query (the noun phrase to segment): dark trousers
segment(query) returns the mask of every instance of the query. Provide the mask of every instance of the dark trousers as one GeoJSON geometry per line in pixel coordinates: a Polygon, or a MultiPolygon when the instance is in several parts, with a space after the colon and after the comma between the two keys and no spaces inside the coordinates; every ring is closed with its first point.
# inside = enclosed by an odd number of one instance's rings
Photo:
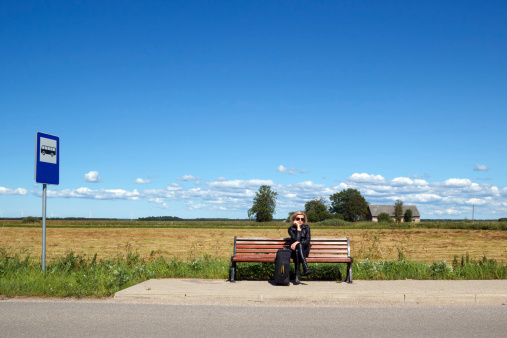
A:
{"type": "MultiPolygon", "coordinates": [[[[296,250],[292,250],[291,254],[291,258],[292,258],[295,265],[295,271],[300,271],[300,267],[301,263],[299,258],[296,253],[296,250]]],[[[303,248],[303,254],[305,258],[307,258],[309,254],[310,250],[310,247],[305,248],[303,245],[298,245],[298,247],[303,248]]]]}

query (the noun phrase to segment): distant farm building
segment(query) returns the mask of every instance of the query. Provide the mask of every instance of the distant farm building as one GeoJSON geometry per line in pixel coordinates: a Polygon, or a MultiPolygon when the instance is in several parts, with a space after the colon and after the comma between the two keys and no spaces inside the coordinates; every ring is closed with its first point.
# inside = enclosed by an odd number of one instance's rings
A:
{"type": "MultiPolygon", "coordinates": [[[[368,205],[368,219],[373,222],[378,222],[378,215],[382,213],[388,213],[392,219],[395,220],[395,205],[368,205]]],[[[404,222],[403,216],[409,208],[412,212],[412,222],[420,222],[420,214],[416,206],[411,205],[403,206],[402,222],[404,222]]]]}

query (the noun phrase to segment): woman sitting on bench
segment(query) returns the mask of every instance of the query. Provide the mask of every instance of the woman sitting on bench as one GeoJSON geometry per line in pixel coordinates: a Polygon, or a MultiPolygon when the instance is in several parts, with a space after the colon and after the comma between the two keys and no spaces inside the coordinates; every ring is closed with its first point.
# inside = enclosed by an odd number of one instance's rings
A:
{"type": "Polygon", "coordinates": [[[310,242],[311,237],[310,232],[310,228],[308,224],[306,224],[307,218],[304,212],[298,211],[291,215],[291,225],[288,230],[288,232],[291,238],[291,242],[292,258],[295,263],[295,279],[294,284],[296,285],[300,284],[300,264],[302,264],[306,275],[310,275],[311,273],[310,269],[309,269],[305,258],[308,257],[311,245],[310,242]]]}

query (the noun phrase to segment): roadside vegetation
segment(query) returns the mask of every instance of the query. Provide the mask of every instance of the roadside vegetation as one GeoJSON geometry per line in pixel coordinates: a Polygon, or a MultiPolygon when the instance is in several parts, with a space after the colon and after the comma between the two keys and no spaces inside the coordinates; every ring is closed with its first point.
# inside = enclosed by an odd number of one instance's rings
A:
{"type": "MultiPolygon", "coordinates": [[[[18,296],[73,297],[108,297],[120,290],[153,278],[182,278],[227,279],[231,262],[227,259],[216,258],[206,256],[187,261],[155,257],[143,258],[137,253],[129,251],[123,256],[107,259],[98,259],[97,255],[88,257],[70,252],[46,265],[46,272],[41,271],[40,261],[22,252],[16,252],[9,248],[0,248],[0,295],[9,297],[18,296]]],[[[405,279],[455,279],[507,279],[507,265],[485,257],[479,260],[472,259],[467,255],[457,257],[450,263],[443,261],[430,264],[408,261],[400,253],[400,259],[392,261],[376,261],[367,259],[353,264],[353,279],[382,280],[405,279]]],[[[246,263],[237,265],[237,279],[272,279],[274,265],[268,263],[246,263]]],[[[344,264],[310,264],[313,271],[312,280],[344,280],[346,272],[344,264]]],[[[291,266],[291,278],[294,278],[293,264],[291,266]]]]}

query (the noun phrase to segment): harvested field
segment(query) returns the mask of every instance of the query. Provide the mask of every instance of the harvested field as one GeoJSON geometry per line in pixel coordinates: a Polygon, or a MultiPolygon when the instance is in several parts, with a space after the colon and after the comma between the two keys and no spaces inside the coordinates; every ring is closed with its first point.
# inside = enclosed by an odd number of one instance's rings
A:
{"type": "MultiPolygon", "coordinates": [[[[46,256],[48,261],[61,257],[72,250],[79,255],[93,256],[96,252],[99,258],[113,257],[126,254],[128,250],[138,252],[142,257],[159,256],[181,260],[189,260],[206,255],[228,259],[232,253],[234,236],[245,237],[287,237],[287,229],[215,229],[141,228],[48,228],[46,234],[46,256]]],[[[456,256],[460,257],[468,252],[471,258],[478,259],[484,256],[503,262],[507,261],[507,231],[480,230],[412,229],[401,230],[323,229],[312,229],[312,237],[350,237],[353,257],[360,262],[366,258],[373,260],[397,260],[400,253],[412,261],[433,262],[444,259],[449,262],[456,256]]],[[[40,256],[42,230],[38,228],[5,228],[0,229],[0,248],[9,248],[15,251],[29,253],[33,256],[40,256]]]]}

